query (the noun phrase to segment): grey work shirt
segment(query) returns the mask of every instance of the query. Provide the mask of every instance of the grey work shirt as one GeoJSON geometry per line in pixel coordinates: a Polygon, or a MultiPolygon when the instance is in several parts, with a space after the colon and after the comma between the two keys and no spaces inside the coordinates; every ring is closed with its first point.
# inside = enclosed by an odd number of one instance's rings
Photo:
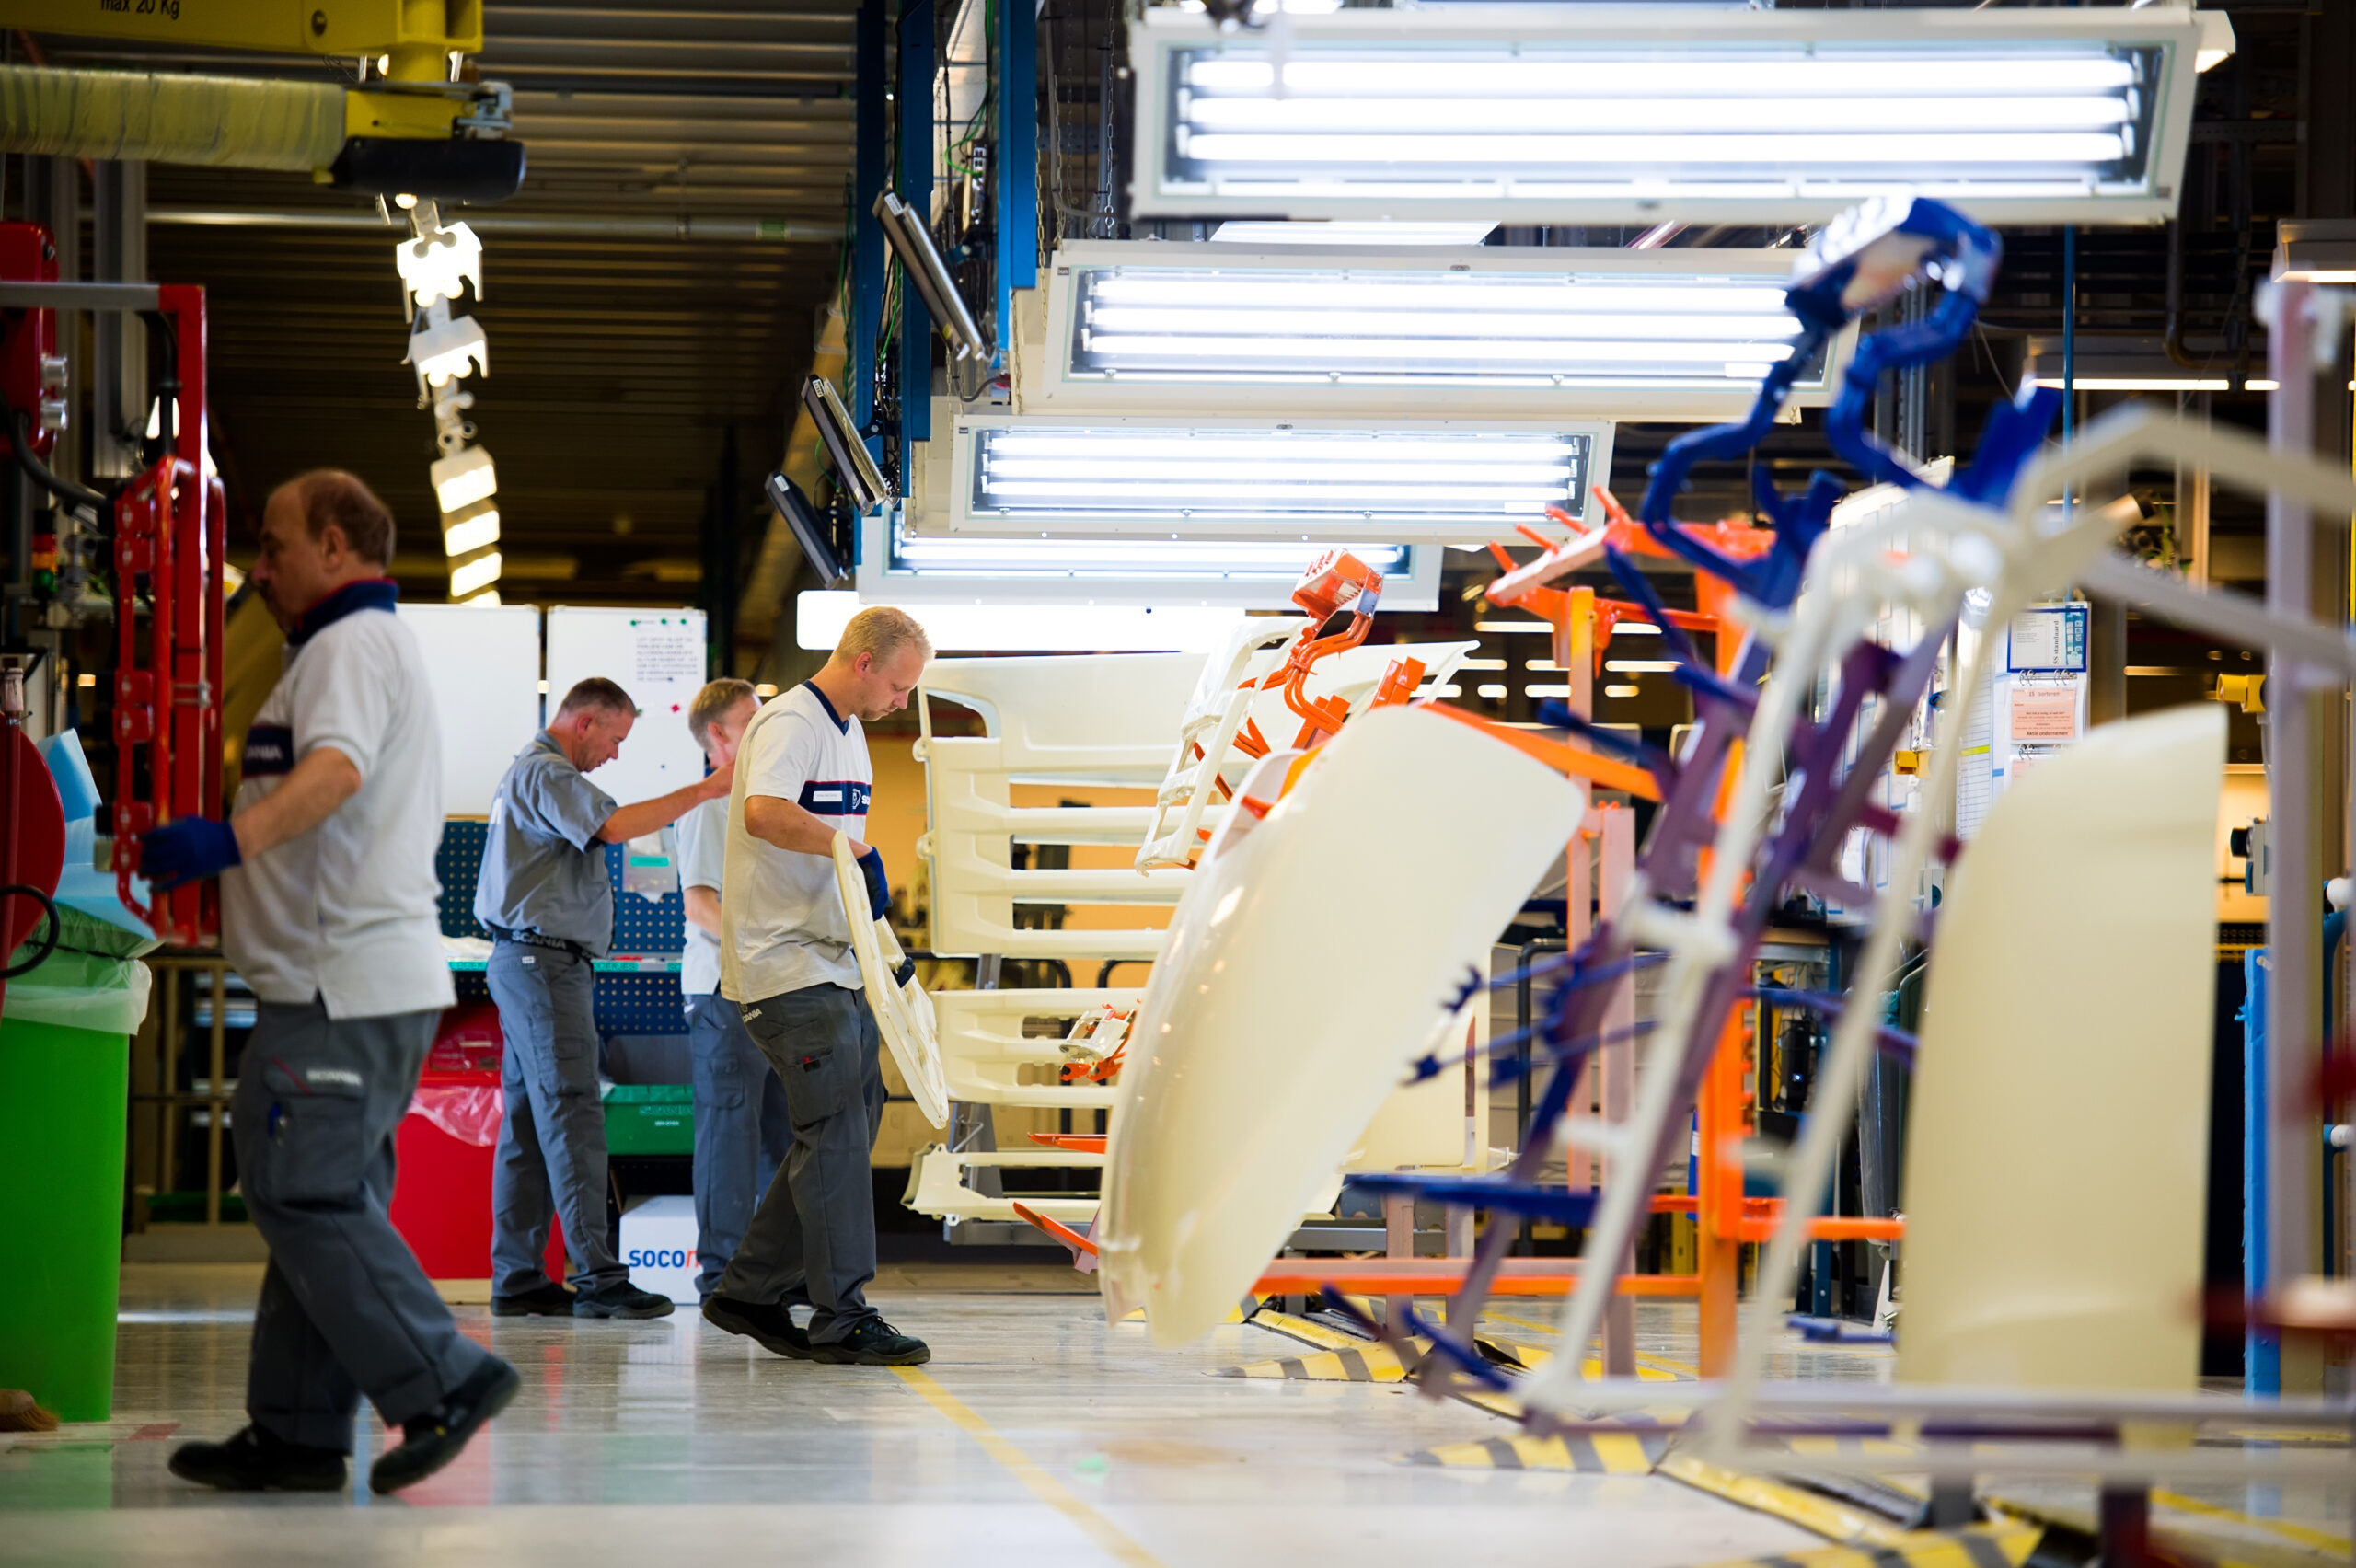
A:
{"type": "Polygon", "coordinates": [[[618,804],[576,768],[545,730],[518,754],[494,795],[474,907],[475,918],[494,931],[536,932],[542,937],[578,943],[598,958],[609,951],[614,923],[614,896],[600,832],[618,804]]]}

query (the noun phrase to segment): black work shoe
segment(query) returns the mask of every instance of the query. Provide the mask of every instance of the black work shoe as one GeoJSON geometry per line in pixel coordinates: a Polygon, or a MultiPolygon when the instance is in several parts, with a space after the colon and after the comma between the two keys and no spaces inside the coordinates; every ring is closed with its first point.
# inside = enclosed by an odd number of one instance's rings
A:
{"type": "Polygon", "coordinates": [[[799,1360],[814,1359],[814,1351],[807,1332],[792,1324],[789,1308],[782,1305],[752,1303],[715,1294],[703,1302],[701,1311],[706,1320],[729,1332],[748,1337],[780,1355],[799,1360]]]}
{"type": "Polygon", "coordinates": [[[900,1333],[880,1319],[870,1319],[859,1324],[837,1342],[812,1343],[812,1356],[824,1363],[876,1366],[906,1366],[921,1364],[930,1360],[930,1346],[915,1337],[900,1333]]]}
{"type": "Polygon", "coordinates": [[[271,1491],[336,1492],[347,1484],[347,1455],[343,1450],[293,1444],[250,1424],[221,1443],[188,1442],[171,1454],[167,1469],[181,1479],[226,1491],[267,1492],[271,1491]]]}
{"type": "Polygon", "coordinates": [[[370,1471],[370,1489],[378,1493],[389,1493],[430,1477],[456,1458],[474,1434],[502,1412],[520,1389],[520,1377],[511,1365],[494,1357],[448,1395],[435,1412],[404,1423],[404,1442],[377,1458],[370,1471]]]}
{"type": "Polygon", "coordinates": [[[573,1311],[574,1293],[560,1284],[552,1282],[528,1291],[510,1296],[493,1296],[491,1307],[493,1317],[506,1317],[537,1315],[572,1316],[573,1311]]]}
{"type": "Polygon", "coordinates": [[[607,1287],[574,1293],[572,1312],[578,1318],[649,1319],[670,1315],[676,1306],[670,1297],[638,1288],[626,1281],[607,1287]]]}

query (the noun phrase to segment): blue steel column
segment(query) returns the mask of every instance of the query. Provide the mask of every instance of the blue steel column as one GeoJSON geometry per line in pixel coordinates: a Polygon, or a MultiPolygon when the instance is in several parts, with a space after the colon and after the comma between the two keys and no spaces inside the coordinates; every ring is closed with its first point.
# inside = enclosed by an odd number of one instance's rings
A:
{"type": "MultiPolygon", "coordinates": [[[[933,0],[905,0],[898,32],[898,133],[896,190],[901,199],[929,225],[932,212],[935,52],[933,0]]],[[[914,443],[930,439],[932,323],[918,290],[904,279],[900,323],[901,487],[904,493],[909,489],[909,453],[914,443]]]]}
{"type": "MultiPolygon", "coordinates": [[[[851,294],[849,328],[849,409],[854,421],[863,429],[873,418],[874,348],[880,337],[885,286],[885,244],[871,209],[887,184],[888,167],[886,95],[888,79],[884,0],[862,0],[856,20],[855,163],[851,221],[852,235],[851,294]]],[[[881,460],[881,440],[869,439],[871,452],[881,460]]]]}
{"type": "Polygon", "coordinates": [[[997,346],[999,368],[1011,371],[1012,291],[1036,286],[1038,217],[1037,203],[1036,9],[1033,0],[999,0],[997,35],[991,40],[991,63],[996,88],[997,156],[994,164],[997,297],[997,346]]]}

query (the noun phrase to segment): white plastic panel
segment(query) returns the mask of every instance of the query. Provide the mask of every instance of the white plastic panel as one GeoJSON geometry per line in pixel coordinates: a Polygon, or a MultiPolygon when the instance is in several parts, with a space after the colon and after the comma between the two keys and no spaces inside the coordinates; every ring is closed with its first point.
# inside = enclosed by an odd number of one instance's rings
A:
{"type": "Polygon", "coordinates": [[[2225,712],[2204,703],[2106,725],[2021,778],[1995,805],[1947,884],[1930,968],[1907,1154],[1904,1306],[1898,1373],[1906,1381],[1985,1386],[2191,1391],[2198,1386],[2215,943],[2212,844],[2224,763],[2225,712]]]}

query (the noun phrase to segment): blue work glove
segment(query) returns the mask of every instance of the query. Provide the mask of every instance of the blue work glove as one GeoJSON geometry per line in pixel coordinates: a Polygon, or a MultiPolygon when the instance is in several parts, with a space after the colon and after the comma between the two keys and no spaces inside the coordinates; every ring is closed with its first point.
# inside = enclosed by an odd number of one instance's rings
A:
{"type": "Polygon", "coordinates": [[[893,977],[895,986],[905,986],[916,974],[916,961],[912,958],[904,958],[901,963],[895,971],[893,977]]]}
{"type": "Polygon", "coordinates": [[[139,874],[144,877],[156,892],[168,892],[182,885],[215,876],[223,870],[241,863],[241,854],[233,829],[225,821],[194,816],[177,819],[147,833],[140,841],[139,874]]]}
{"type": "Polygon", "coordinates": [[[866,889],[873,918],[887,919],[891,905],[891,895],[880,849],[868,846],[857,859],[864,877],[866,889]]]}

